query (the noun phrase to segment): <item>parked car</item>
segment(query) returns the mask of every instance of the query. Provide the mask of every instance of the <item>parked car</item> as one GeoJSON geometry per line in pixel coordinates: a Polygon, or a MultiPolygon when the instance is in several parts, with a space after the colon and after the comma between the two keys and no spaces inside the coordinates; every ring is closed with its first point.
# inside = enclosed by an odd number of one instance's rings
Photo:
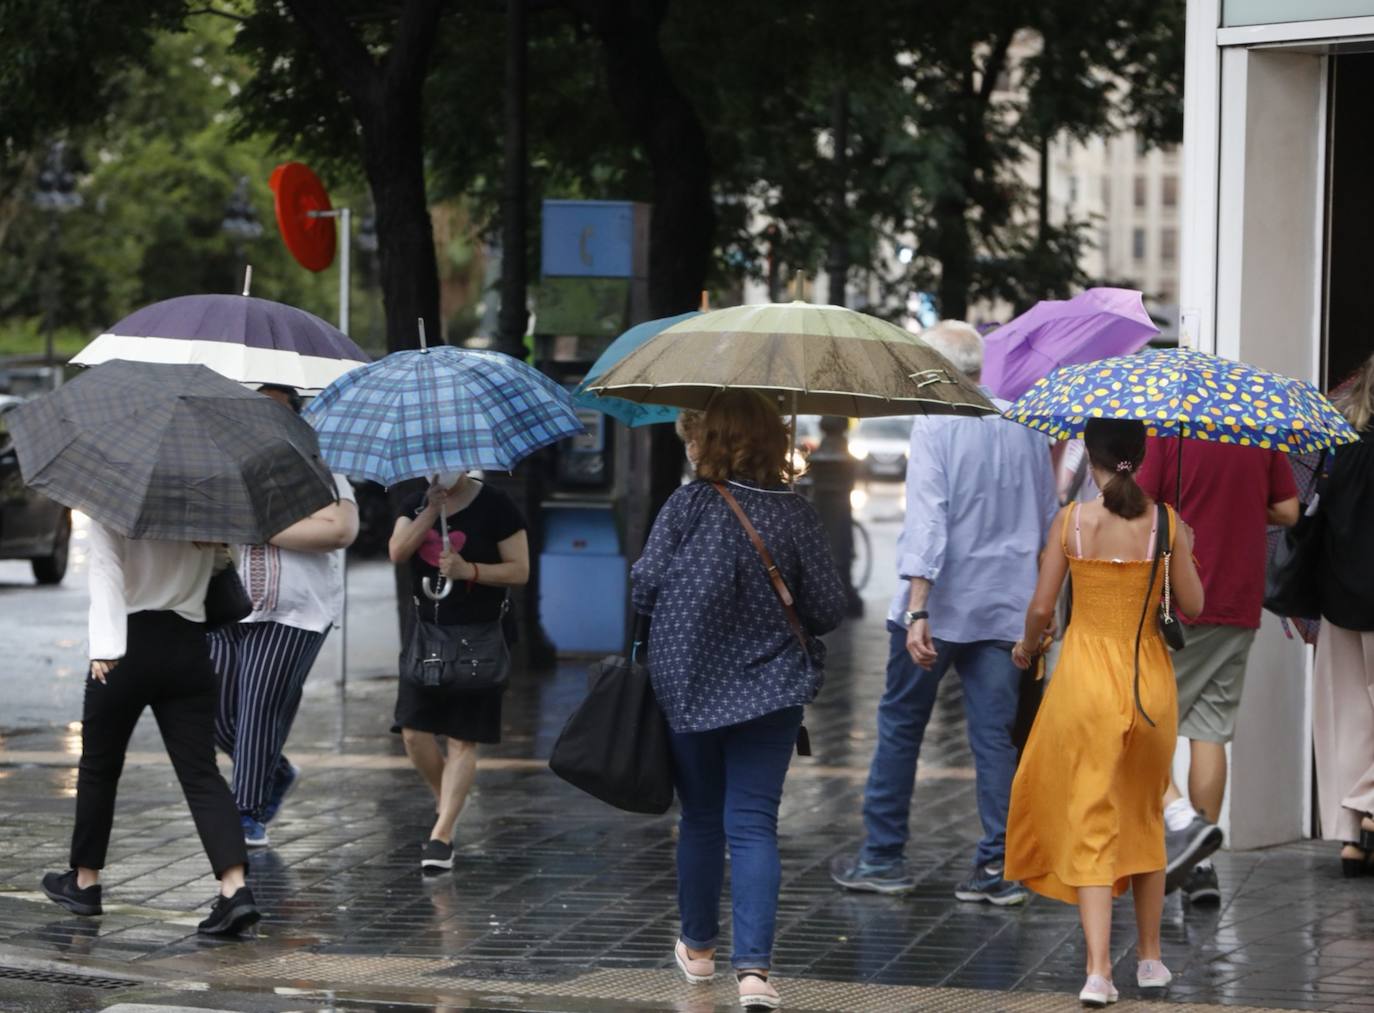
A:
{"type": "Polygon", "coordinates": [[[21,476],[17,455],[6,421],[7,414],[23,402],[23,398],[0,394],[0,559],[29,559],[37,583],[47,585],[60,583],[66,573],[72,524],[69,510],[26,486],[21,476]]]}
{"type": "Polygon", "coordinates": [[[913,418],[906,416],[868,418],[860,420],[849,439],[850,455],[857,459],[866,478],[904,480],[913,418]]]}

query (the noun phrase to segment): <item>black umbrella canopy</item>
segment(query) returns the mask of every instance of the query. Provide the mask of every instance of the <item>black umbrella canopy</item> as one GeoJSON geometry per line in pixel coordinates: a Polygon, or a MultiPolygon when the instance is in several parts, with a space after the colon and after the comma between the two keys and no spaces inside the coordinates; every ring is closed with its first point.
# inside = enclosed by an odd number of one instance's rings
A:
{"type": "Polygon", "coordinates": [[[53,392],[15,409],[9,417],[24,482],[60,503],[83,512],[120,534],[134,538],[259,544],[336,499],[333,479],[320,457],[314,430],[286,407],[200,365],[169,365],[114,361],[92,368],[53,392]]]}

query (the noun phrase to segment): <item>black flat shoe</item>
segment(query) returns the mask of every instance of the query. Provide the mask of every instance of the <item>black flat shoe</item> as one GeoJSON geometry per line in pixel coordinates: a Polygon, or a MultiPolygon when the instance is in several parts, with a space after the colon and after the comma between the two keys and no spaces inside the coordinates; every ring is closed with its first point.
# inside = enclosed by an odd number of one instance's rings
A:
{"type": "Polygon", "coordinates": [[[72,869],[62,873],[49,872],[45,874],[42,881],[42,887],[46,895],[53,901],[75,914],[85,916],[98,916],[103,913],[102,902],[102,888],[98,883],[83,889],[78,886],[76,870],[72,869]]]}
{"type": "Polygon", "coordinates": [[[262,915],[256,907],[253,895],[249,887],[245,885],[229,898],[221,895],[215,899],[209,916],[198,925],[198,932],[205,935],[227,936],[239,934],[259,921],[262,915]]]}
{"type": "Polygon", "coordinates": [[[1358,878],[1371,873],[1371,860],[1369,850],[1354,842],[1343,842],[1343,848],[1356,848],[1365,852],[1359,857],[1348,857],[1342,853],[1341,859],[1342,875],[1345,878],[1358,878]]]}

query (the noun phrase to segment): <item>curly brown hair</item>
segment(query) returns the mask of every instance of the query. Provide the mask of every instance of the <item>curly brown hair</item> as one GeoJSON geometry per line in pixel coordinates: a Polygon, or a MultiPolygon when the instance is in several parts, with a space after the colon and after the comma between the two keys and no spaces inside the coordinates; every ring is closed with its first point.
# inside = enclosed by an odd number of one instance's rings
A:
{"type": "Polygon", "coordinates": [[[699,477],[708,481],[721,482],[738,479],[769,488],[785,482],[788,477],[790,439],[777,408],[761,394],[747,390],[726,390],[716,395],[709,404],[697,435],[699,452],[696,470],[699,477]]]}

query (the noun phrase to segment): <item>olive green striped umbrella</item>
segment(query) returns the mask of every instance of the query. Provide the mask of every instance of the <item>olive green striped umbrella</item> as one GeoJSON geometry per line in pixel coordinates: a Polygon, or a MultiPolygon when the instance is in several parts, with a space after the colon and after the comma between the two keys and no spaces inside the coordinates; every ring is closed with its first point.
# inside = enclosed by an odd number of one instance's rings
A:
{"type": "Polygon", "coordinates": [[[997,411],[978,388],[924,340],[893,324],[843,307],[794,302],[740,306],[700,314],[666,329],[623,358],[588,386],[590,392],[646,403],[704,410],[716,392],[733,388],[752,389],[777,398],[784,412],[861,417],[922,414],[985,415],[997,411]]]}

